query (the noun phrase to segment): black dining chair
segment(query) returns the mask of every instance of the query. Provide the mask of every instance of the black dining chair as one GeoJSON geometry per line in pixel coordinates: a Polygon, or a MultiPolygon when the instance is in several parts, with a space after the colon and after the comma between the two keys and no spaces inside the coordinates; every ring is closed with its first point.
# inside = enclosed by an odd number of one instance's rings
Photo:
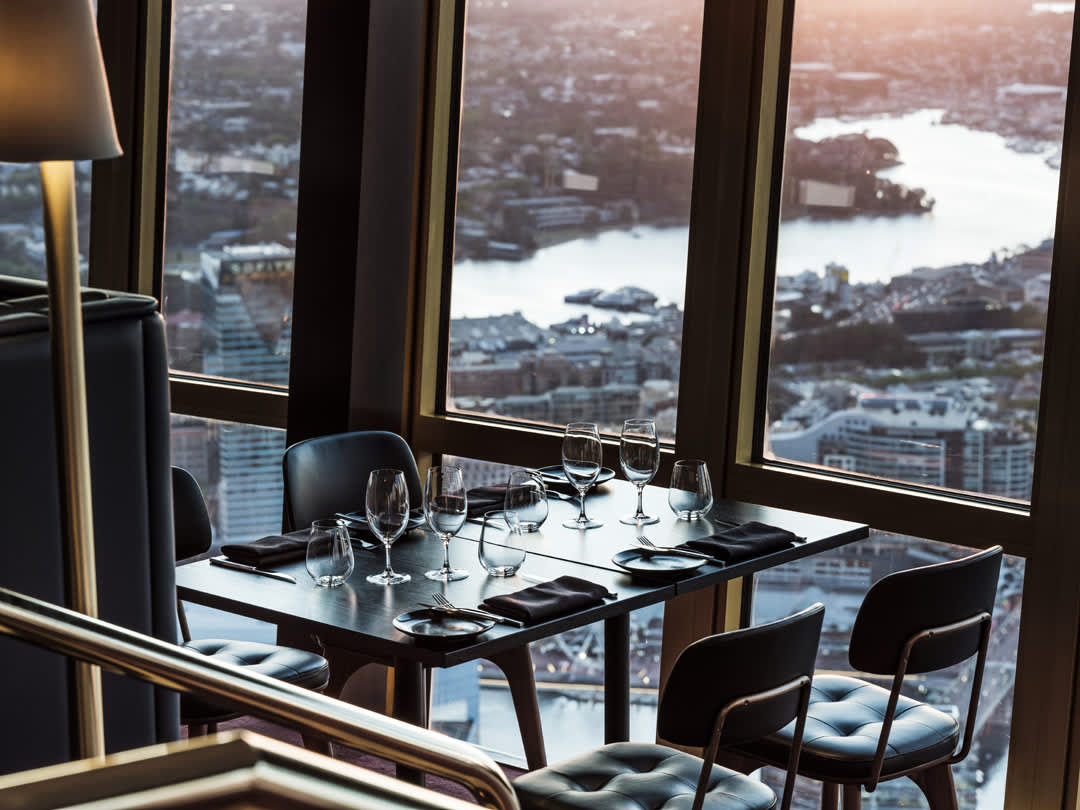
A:
{"type": "MultiPolygon", "coordinates": [[[[329,682],[329,664],[323,656],[301,649],[255,642],[210,638],[192,640],[182,602],[178,597],[177,604],[184,647],[221,662],[230,664],[299,686],[319,691],[324,690],[329,682]]],[[[201,489],[193,476],[182,468],[172,467],[172,483],[176,556],[177,561],[204,554],[210,549],[212,542],[211,524],[201,489]]],[[[182,694],[180,705],[181,724],[188,726],[189,737],[216,732],[217,723],[239,717],[240,713],[230,708],[192,694],[182,694]]],[[[331,750],[324,740],[304,737],[305,747],[327,753],[331,750]]]]}
{"type": "Polygon", "coordinates": [[[283,459],[284,497],[284,529],[288,531],[307,528],[315,520],[332,518],[337,512],[363,511],[367,479],[372,470],[385,467],[401,469],[404,473],[411,507],[422,507],[423,489],[413,453],[401,436],[387,431],[357,431],[313,438],[297,442],[286,449],[283,459]]]}
{"type": "MultiPolygon", "coordinates": [[[[857,615],[850,640],[849,661],[854,670],[892,677],[891,690],[850,675],[815,674],[802,747],[799,774],[822,782],[822,810],[836,810],[842,785],[843,810],[860,810],[862,786],[872,792],[880,782],[907,776],[921,789],[932,810],[954,810],[958,807],[951,766],[965,757],[971,746],[991,626],[991,617],[1002,556],[1002,547],[996,546],[963,558],[894,573],[881,579],[868,592],[857,615]],[[952,716],[900,693],[905,675],[927,673],[961,663],[977,654],[962,742],[960,725],[952,716]]],[[[791,725],[768,737],[732,747],[739,760],[723,760],[749,771],[763,764],[783,765],[798,742],[791,725]]]]}
{"type": "Polygon", "coordinates": [[[657,736],[675,744],[704,748],[701,758],[658,744],[616,742],[520,777],[513,783],[523,810],[620,810],[624,808],[688,808],[692,810],[770,810],[778,804],[776,795],[766,784],[714,763],[719,746],[758,738],[792,723],[794,739],[786,761],[788,772],[780,807],[787,810],[790,806],[824,609],[819,602],[798,613],[770,623],[716,635],[695,642],[682,651],[673,666],[657,707],[657,736]]]}

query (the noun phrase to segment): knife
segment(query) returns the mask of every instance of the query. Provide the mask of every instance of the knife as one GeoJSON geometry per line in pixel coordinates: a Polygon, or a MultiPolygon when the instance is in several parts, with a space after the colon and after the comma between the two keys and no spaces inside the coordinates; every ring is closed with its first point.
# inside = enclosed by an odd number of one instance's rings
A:
{"type": "Polygon", "coordinates": [[[208,560],[210,564],[267,577],[284,581],[296,584],[295,578],[290,575],[263,569],[253,566],[244,565],[224,558],[216,557],[212,557],[208,560]]]}

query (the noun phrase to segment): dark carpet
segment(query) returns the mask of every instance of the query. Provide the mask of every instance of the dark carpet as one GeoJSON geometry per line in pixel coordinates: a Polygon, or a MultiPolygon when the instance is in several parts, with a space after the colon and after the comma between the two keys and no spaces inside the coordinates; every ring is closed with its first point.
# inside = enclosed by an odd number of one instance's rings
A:
{"type": "MultiPolygon", "coordinates": [[[[240,729],[248,730],[270,738],[301,746],[302,742],[299,733],[253,717],[242,717],[219,724],[219,730],[240,729]]],[[[334,749],[335,758],[391,777],[395,776],[395,767],[392,762],[335,744],[334,749]]],[[[465,788],[458,784],[439,777],[427,776],[427,788],[475,804],[475,800],[465,788]]],[[[503,770],[511,780],[523,773],[520,769],[506,765],[502,765],[503,770]]]]}

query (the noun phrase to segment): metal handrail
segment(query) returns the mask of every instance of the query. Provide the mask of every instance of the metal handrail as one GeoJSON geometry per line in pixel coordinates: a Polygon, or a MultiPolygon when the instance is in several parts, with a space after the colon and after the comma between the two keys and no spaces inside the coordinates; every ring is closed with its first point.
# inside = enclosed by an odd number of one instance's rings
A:
{"type": "Polygon", "coordinates": [[[83,661],[177,691],[195,693],[233,705],[244,711],[416,769],[446,778],[467,787],[480,803],[501,810],[520,810],[516,796],[506,776],[490,757],[472,745],[255,673],[247,672],[172,644],[0,587],[0,632],[83,661]]]}

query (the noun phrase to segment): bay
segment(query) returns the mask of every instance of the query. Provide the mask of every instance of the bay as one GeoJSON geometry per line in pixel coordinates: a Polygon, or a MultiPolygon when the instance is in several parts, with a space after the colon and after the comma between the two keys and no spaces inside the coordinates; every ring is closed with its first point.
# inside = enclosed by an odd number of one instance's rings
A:
{"type": "MultiPolygon", "coordinates": [[[[852,283],[884,281],[917,267],[986,262],[992,255],[1037,245],[1053,235],[1059,172],[1047,164],[1045,154],[1017,152],[1001,136],[941,122],[941,110],[924,110],[901,116],[851,120],[821,119],[796,131],[799,136],[814,139],[859,132],[893,141],[904,163],[879,173],[895,182],[925,189],[937,201],[931,214],[890,217],[857,217],[841,220],[802,219],[782,222],[778,242],[778,273],[792,276],[808,269],[820,274],[831,261],[848,267],[852,283]]],[[[520,311],[529,320],[545,326],[587,313],[592,320],[606,321],[616,313],[563,302],[564,296],[590,286],[611,290],[624,285],[640,286],[658,295],[658,304],[684,304],[688,228],[643,227],[612,231],[543,248],[523,262],[463,260],[455,265],[451,301],[452,317],[482,317],[520,311]]],[[[618,314],[623,321],[634,318],[618,314]]]]}

